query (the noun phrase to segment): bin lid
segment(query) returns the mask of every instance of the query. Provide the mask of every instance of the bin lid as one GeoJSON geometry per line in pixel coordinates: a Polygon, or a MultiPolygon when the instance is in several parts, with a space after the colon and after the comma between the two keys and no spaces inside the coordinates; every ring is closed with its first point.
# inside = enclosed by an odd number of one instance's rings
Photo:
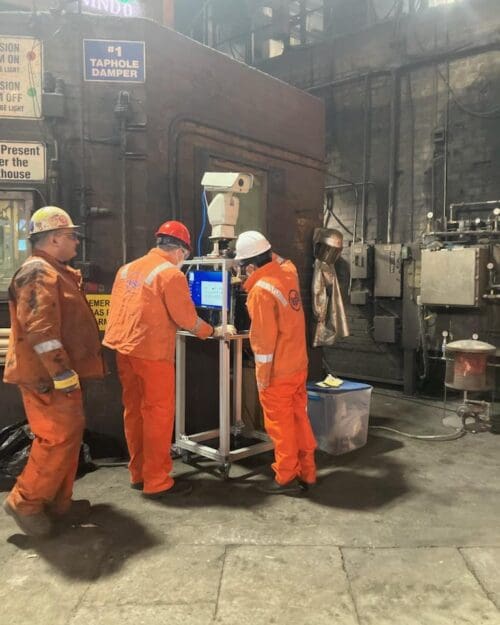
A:
{"type": "Polygon", "coordinates": [[[315,382],[311,381],[307,383],[307,391],[313,391],[319,394],[337,394],[345,392],[372,389],[372,386],[368,384],[348,380],[344,380],[343,384],[339,387],[335,388],[326,388],[318,387],[315,382]]]}
{"type": "Polygon", "coordinates": [[[477,340],[466,339],[468,340],[460,340],[449,343],[446,346],[446,351],[458,352],[475,353],[491,354],[496,352],[496,347],[490,344],[477,340]]]}

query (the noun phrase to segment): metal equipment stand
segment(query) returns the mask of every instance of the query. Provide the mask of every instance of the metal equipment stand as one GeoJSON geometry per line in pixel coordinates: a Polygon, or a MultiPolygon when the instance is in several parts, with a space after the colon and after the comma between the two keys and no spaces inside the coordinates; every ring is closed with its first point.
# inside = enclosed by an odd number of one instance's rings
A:
{"type": "MultiPolygon", "coordinates": [[[[264,432],[247,429],[242,421],[242,355],[243,341],[248,338],[248,332],[219,339],[219,428],[194,434],[186,434],[186,342],[194,338],[190,333],[178,330],[176,342],[176,409],[175,446],[182,451],[183,460],[187,461],[194,454],[214,460],[219,463],[221,476],[226,480],[229,476],[229,471],[232,462],[273,449],[273,444],[264,432]],[[231,450],[231,435],[236,436],[243,435],[245,439],[256,439],[256,443],[231,450]],[[231,345],[233,349],[233,364],[232,371],[233,405],[231,410],[231,345]],[[218,448],[212,447],[204,443],[218,438],[218,448]]],[[[185,264],[201,266],[206,265],[213,266],[220,265],[224,271],[223,292],[228,288],[226,270],[231,261],[220,259],[215,260],[195,259],[185,264]]],[[[222,315],[222,325],[227,325],[227,310],[223,306],[222,315]]]]}
{"type": "Polygon", "coordinates": [[[241,416],[242,366],[242,344],[248,334],[239,334],[219,341],[219,428],[195,434],[186,435],[186,408],[185,404],[186,380],[186,343],[192,335],[186,332],[178,332],[176,346],[176,413],[175,446],[183,451],[183,459],[187,461],[193,453],[217,461],[220,465],[220,471],[223,478],[228,479],[231,463],[240,459],[271,450],[274,446],[265,433],[246,429],[241,416]],[[258,440],[255,444],[231,450],[231,434],[237,436],[242,434],[246,438],[258,440]],[[230,380],[231,370],[230,357],[231,345],[233,345],[233,404],[231,412],[230,389],[230,380]],[[218,449],[208,446],[203,442],[219,438],[218,449]]]}

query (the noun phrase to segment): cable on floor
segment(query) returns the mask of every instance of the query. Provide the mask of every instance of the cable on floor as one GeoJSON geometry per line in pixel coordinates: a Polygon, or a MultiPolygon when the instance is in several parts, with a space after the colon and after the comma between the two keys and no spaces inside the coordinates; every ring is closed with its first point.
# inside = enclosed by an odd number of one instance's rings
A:
{"type": "Polygon", "coordinates": [[[433,441],[449,441],[456,440],[462,437],[466,434],[466,430],[464,428],[458,429],[452,434],[433,435],[423,435],[413,434],[401,431],[394,428],[389,427],[385,426],[369,426],[369,430],[379,430],[386,431],[400,435],[408,438],[420,440],[433,441]]]}

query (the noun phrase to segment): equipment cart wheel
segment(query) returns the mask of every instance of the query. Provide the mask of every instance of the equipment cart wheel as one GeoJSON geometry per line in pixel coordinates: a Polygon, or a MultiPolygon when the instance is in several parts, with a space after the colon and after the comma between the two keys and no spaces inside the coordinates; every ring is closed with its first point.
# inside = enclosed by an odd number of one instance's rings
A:
{"type": "Polygon", "coordinates": [[[229,476],[231,465],[230,463],[223,463],[217,468],[217,472],[221,478],[221,479],[225,480],[229,480],[229,476]]]}
{"type": "Polygon", "coordinates": [[[190,464],[192,461],[194,454],[191,452],[186,450],[182,450],[181,454],[182,460],[182,462],[186,464],[190,464]]]}

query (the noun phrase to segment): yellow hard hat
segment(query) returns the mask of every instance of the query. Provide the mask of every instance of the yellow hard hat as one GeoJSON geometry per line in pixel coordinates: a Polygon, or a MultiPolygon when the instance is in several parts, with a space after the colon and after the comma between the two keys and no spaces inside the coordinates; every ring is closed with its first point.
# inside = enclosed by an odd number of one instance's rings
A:
{"type": "Polygon", "coordinates": [[[35,211],[31,217],[30,224],[30,236],[36,234],[66,228],[75,229],[79,227],[73,223],[71,218],[67,212],[60,208],[55,206],[46,206],[35,211]]]}

